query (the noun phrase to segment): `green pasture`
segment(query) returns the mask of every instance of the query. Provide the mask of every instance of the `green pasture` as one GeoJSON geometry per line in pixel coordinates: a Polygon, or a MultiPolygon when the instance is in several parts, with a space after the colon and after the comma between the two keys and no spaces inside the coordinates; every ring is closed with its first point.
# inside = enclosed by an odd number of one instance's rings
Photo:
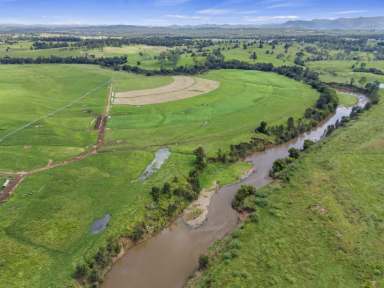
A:
{"type": "Polygon", "coordinates": [[[268,206],[257,210],[258,221],[248,222],[229,237],[211,249],[212,256],[210,267],[191,287],[356,287],[382,287],[384,283],[384,244],[383,239],[384,205],[384,133],[383,120],[384,106],[382,102],[345,128],[339,130],[328,139],[317,145],[302,155],[289,171],[290,182],[286,184],[278,182],[260,190],[268,195],[268,206]]]}
{"type": "MultiPolygon", "coordinates": [[[[307,67],[319,73],[321,80],[329,83],[334,82],[348,84],[352,81],[355,86],[363,87],[369,82],[378,81],[382,83],[384,82],[384,76],[370,73],[353,72],[352,67],[354,65],[359,66],[361,62],[355,61],[321,61],[317,62],[313,62],[307,63],[307,67]]],[[[375,61],[373,62],[363,62],[367,64],[367,67],[382,69],[384,68],[384,61],[375,61]]]]}
{"type": "MultiPolygon", "coordinates": [[[[112,237],[126,234],[137,222],[141,221],[150,201],[149,190],[154,185],[159,185],[175,176],[185,178],[193,165],[192,149],[200,145],[212,153],[219,147],[226,149],[229,144],[248,140],[253,130],[262,119],[272,123],[284,122],[290,116],[300,117],[308,106],[312,105],[319,95],[307,86],[284,77],[268,73],[234,70],[230,71],[213,71],[201,76],[221,82],[221,88],[208,94],[181,101],[142,107],[112,106],[112,114],[107,131],[107,145],[101,152],[82,161],[27,177],[8,201],[0,206],[0,263],[0,282],[7,287],[66,287],[74,283],[71,275],[76,264],[91,256],[112,237]],[[145,182],[137,181],[140,175],[153,158],[154,152],[161,146],[171,147],[172,155],[162,168],[145,182]],[[106,231],[93,236],[90,231],[93,222],[107,213],[112,214],[112,219],[106,231]]],[[[111,80],[115,89],[126,90],[149,88],[165,85],[172,80],[168,77],[147,77],[106,70],[93,66],[69,65],[35,65],[15,66],[0,66],[1,116],[2,136],[9,131],[38,118],[72,101],[97,86],[111,80]]],[[[96,132],[91,128],[95,117],[102,111],[107,93],[107,84],[74,105],[28,129],[22,130],[4,141],[0,146],[1,170],[12,169],[16,170],[45,165],[49,159],[62,159],[76,155],[95,142],[96,132]]],[[[202,187],[209,187],[216,180],[222,185],[236,181],[249,167],[245,162],[232,165],[211,164],[201,177],[202,187]]]]}
{"type": "Polygon", "coordinates": [[[108,91],[109,81],[113,81],[115,86],[124,88],[125,90],[155,87],[168,84],[172,80],[167,77],[148,77],[110,71],[96,66],[78,65],[1,65],[0,72],[0,170],[23,170],[47,164],[49,160],[61,160],[78,154],[96,142],[97,132],[94,128],[95,120],[103,110],[108,91]],[[57,113],[48,117],[53,111],[57,113]],[[65,107],[71,103],[71,107],[65,107]]]}
{"type": "Polygon", "coordinates": [[[356,97],[352,95],[347,93],[339,92],[338,95],[339,100],[339,104],[345,106],[345,107],[349,107],[354,105],[357,104],[358,101],[356,97]]]}
{"type": "Polygon", "coordinates": [[[220,148],[227,151],[230,145],[249,140],[258,124],[262,121],[266,121],[271,124],[285,123],[290,116],[298,118],[303,116],[305,109],[313,105],[318,97],[318,93],[307,86],[285,77],[270,73],[251,71],[227,70],[216,70],[200,76],[220,82],[220,87],[216,90],[204,95],[180,101],[139,107],[124,105],[114,105],[112,110],[107,141],[116,148],[125,149],[138,149],[167,146],[177,151],[190,151],[201,144],[211,155],[220,148]]]}
{"type": "Polygon", "coordinates": [[[241,44],[239,48],[234,48],[229,45],[220,45],[221,51],[225,58],[225,60],[238,60],[251,63],[271,63],[276,66],[287,65],[293,65],[295,60],[296,54],[300,49],[300,45],[296,44],[289,48],[287,53],[285,53],[283,45],[279,44],[273,50],[271,45],[267,43],[263,45],[263,48],[259,48],[258,44],[249,46],[245,50],[241,44]],[[256,60],[251,59],[250,57],[253,52],[256,52],[257,58],[256,60]]]}

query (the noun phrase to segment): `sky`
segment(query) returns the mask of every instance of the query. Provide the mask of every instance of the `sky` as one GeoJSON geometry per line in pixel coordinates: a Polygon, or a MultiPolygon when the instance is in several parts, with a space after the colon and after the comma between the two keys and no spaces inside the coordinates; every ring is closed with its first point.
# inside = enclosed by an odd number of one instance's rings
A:
{"type": "Polygon", "coordinates": [[[258,25],[285,22],[291,20],[306,20],[322,18],[332,19],[337,18],[347,18],[365,16],[384,16],[384,0],[224,0],[220,1],[206,0],[112,0],[105,1],[93,0],[0,0],[0,24],[55,24],[78,25],[103,25],[122,24],[156,26],[179,25],[226,24],[258,25]]]}

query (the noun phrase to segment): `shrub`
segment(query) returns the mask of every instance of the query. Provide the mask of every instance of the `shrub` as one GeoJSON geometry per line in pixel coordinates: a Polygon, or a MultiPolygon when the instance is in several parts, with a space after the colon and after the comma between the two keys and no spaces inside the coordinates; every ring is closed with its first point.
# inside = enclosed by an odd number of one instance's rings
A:
{"type": "Polygon", "coordinates": [[[296,159],[298,159],[300,155],[299,153],[300,153],[298,149],[292,147],[292,149],[291,147],[288,151],[289,153],[289,157],[296,159]]]}
{"type": "Polygon", "coordinates": [[[259,127],[256,128],[256,132],[258,132],[264,134],[268,134],[267,127],[267,123],[268,122],[262,121],[259,126],[259,127]]]}
{"type": "Polygon", "coordinates": [[[160,197],[160,192],[161,192],[159,188],[155,186],[153,187],[152,188],[150,193],[153,200],[153,201],[157,203],[159,201],[160,197]]]}
{"type": "Polygon", "coordinates": [[[84,264],[80,264],[76,266],[74,274],[74,278],[79,279],[84,277],[88,275],[89,271],[89,269],[87,265],[83,263],[84,264]]]}
{"type": "Polygon", "coordinates": [[[285,169],[287,165],[287,163],[285,159],[277,159],[273,164],[272,169],[270,173],[271,178],[272,177],[275,177],[277,174],[285,169]]]}
{"type": "Polygon", "coordinates": [[[162,188],[162,191],[160,191],[164,194],[169,194],[167,195],[171,194],[171,185],[167,182],[165,182],[162,188]]]}
{"type": "Polygon", "coordinates": [[[201,171],[205,169],[207,165],[206,160],[206,155],[204,150],[202,147],[198,147],[194,152],[194,154],[196,157],[195,163],[196,169],[196,170],[201,171]]]}
{"type": "Polygon", "coordinates": [[[255,195],[256,193],[256,188],[252,186],[247,185],[243,185],[237,192],[232,202],[232,206],[235,210],[240,211],[242,211],[244,208],[244,202],[246,198],[252,195],[255,195]]]}
{"type": "Polygon", "coordinates": [[[145,228],[143,223],[138,223],[140,224],[135,225],[132,232],[130,236],[131,239],[135,242],[139,241],[143,236],[145,232],[145,228]]]}
{"type": "Polygon", "coordinates": [[[315,142],[310,140],[305,140],[304,142],[303,149],[304,151],[308,149],[315,144],[315,142]]]}
{"type": "Polygon", "coordinates": [[[208,267],[209,263],[209,259],[207,255],[201,255],[199,258],[199,268],[197,268],[201,271],[204,270],[208,267]]]}

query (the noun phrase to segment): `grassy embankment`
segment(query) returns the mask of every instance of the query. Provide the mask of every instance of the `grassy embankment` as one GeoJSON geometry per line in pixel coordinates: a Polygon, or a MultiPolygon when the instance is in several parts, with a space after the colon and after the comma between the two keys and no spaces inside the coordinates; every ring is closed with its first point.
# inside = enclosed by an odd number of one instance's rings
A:
{"type": "MultiPolygon", "coordinates": [[[[0,216],[3,220],[0,225],[1,266],[0,282],[9,287],[47,287],[72,283],[71,275],[76,264],[86,257],[93,255],[109,238],[128,233],[137,222],[141,221],[151,200],[148,192],[153,185],[159,185],[175,176],[185,177],[192,166],[191,150],[201,144],[213,154],[219,147],[227,148],[229,143],[247,139],[252,135],[252,130],[263,119],[275,124],[285,121],[288,116],[301,117],[306,107],[311,106],[318,97],[317,93],[304,85],[278,75],[246,71],[213,71],[203,76],[223,82],[221,88],[206,95],[182,101],[142,107],[114,106],[106,139],[114,144],[118,139],[124,143],[117,146],[107,144],[103,152],[79,162],[28,177],[15,192],[8,202],[0,206],[0,216]],[[173,153],[161,170],[143,183],[136,180],[152,159],[154,151],[161,146],[169,146],[173,153]],[[108,212],[113,216],[107,230],[97,235],[92,235],[89,230],[94,220],[102,217],[108,212]]],[[[83,93],[112,78],[119,89],[138,89],[163,85],[169,82],[169,78],[150,78],[105,70],[93,66],[55,65],[40,65],[36,66],[1,66],[3,76],[1,100],[8,108],[1,111],[7,115],[3,126],[12,129],[43,115],[79,97],[83,93]]],[[[72,107],[46,120],[37,127],[26,129],[6,140],[1,148],[3,160],[0,169],[25,169],[47,163],[48,159],[64,158],[81,151],[88,145],[92,145],[96,138],[96,132],[92,130],[94,116],[102,110],[107,92],[107,86],[72,107]],[[90,114],[84,110],[95,111],[90,114]]],[[[232,182],[248,168],[247,164],[238,164],[230,166],[211,165],[202,176],[202,186],[210,186],[213,180],[218,180],[223,184],[232,182]]]]}
{"type": "Polygon", "coordinates": [[[190,286],[195,287],[382,287],[384,283],[384,244],[383,240],[384,204],[384,130],[383,123],[384,103],[382,103],[362,115],[358,121],[351,122],[348,127],[337,131],[330,137],[303,154],[290,169],[290,183],[275,183],[258,191],[268,195],[268,207],[257,210],[257,221],[248,221],[228,238],[211,248],[212,257],[210,266],[200,279],[190,286]]]}

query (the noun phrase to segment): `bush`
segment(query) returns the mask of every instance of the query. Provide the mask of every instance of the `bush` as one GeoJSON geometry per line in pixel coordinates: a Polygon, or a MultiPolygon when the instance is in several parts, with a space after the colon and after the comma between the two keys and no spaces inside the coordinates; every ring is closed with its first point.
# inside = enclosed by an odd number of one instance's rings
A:
{"type": "Polygon", "coordinates": [[[199,265],[198,269],[201,271],[207,269],[207,268],[209,264],[209,257],[206,255],[201,255],[199,258],[199,265]]]}
{"type": "Polygon", "coordinates": [[[205,169],[207,165],[206,160],[206,155],[204,150],[202,147],[198,147],[195,151],[194,149],[194,154],[196,158],[195,161],[195,166],[197,171],[201,171],[205,169]]]}
{"type": "Polygon", "coordinates": [[[132,232],[130,236],[131,240],[133,240],[135,242],[139,241],[143,236],[145,232],[145,228],[143,223],[138,223],[140,224],[135,225],[132,232]]]}
{"type": "Polygon", "coordinates": [[[289,157],[296,159],[298,159],[300,155],[300,151],[297,149],[292,147],[292,149],[291,147],[288,151],[289,153],[289,157]]]}
{"type": "Polygon", "coordinates": [[[270,173],[271,178],[272,177],[276,177],[277,174],[282,171],[287,167],[287,163],[286,159],[277,159],[273,164],[272,169],[270,173]]]}
{"type": "Polygon", "coordinates": [[[160,188],[154,186],[154,188],[153,186],[150,193],[153,200],[153,201],[157,203],[159,201],[160,197],[160,188]]]}
{"type": "Polygon", "coordinates": [[[256,128],[256,132],[258,132],[264,134],[268,134],[267,127],[267,123],[264,121],[262,121],[259,126],[259,127],[256,128]]]}
{"type": "Polygon", "coordinates": [[[89,271],[89,269],[87,265],[85,264],[80,264],[76,266],[74,274],[74,278],[79,279],[84,277],[88,275],[89,271]]]}
{"type": "Polygon", "coordinates": [[[256,188],[252,186],[247,185],[243,185],[237,192],[232,202],[232,206],[235,210],[240,211],[244,210],[244,202],[246,199],[248,197],[256,194],[256,188]]]}
{"type": "Polygon", "coordinates": [[[315,144],[315,142],[310,140],[305,140],[304,142],[303,149],[304,151],[308,149],[315,144]]]}

